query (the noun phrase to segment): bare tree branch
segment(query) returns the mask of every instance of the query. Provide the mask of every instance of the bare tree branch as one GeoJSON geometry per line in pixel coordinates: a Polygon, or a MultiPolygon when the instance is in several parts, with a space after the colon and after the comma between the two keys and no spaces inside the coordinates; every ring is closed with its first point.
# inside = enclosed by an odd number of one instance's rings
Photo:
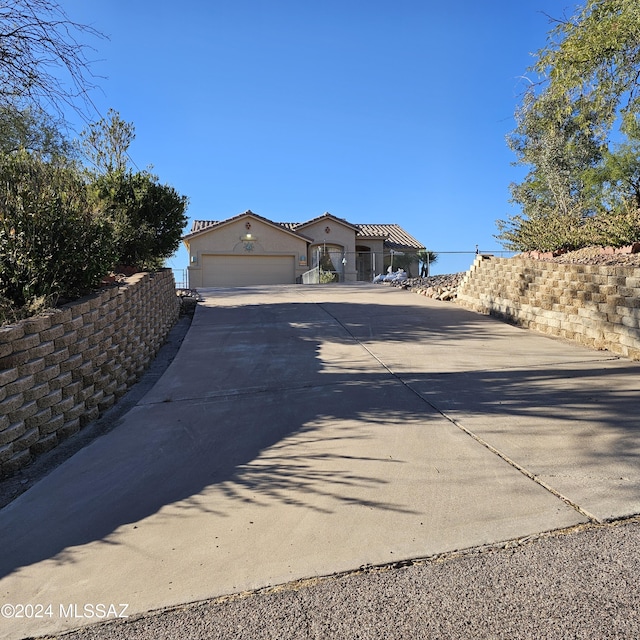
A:
{"type": "Polygon", "coordinates": [[[87,54],[92,48],[82,40],[87,38],[106,38],[103,34],[92,27],[72,21],[61,7],[53,0],[0,0],[0,105],[11,104],[19,108],[35,106],[48,111],[52,109],[61,115],[68,105],[81,114],[91,103],[87,93],[96,87],[87,54]]]}

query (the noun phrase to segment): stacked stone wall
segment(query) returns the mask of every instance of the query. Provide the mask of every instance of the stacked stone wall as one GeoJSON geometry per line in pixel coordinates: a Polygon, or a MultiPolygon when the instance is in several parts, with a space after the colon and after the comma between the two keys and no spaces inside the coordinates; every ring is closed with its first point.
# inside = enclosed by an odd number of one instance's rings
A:
{"type": "Polygon", "coordinates": [[[36,317],[0,327],[0,477],[6,477],[26,465],[36,456],[53,448],[61,441],[78,431],[115,403],[139,377],[154,357],[178,318],[179,302],[171,269],[158,272],[137,274],[126,279],[124,283],[36,317]]]}
{"type": "Polygon", "coordinates": [[[522,326],[548,334],[565,338],[596,349],[603,349],[640,361],[640,267],[620,265],[563,264],[532,259],[478,256],[459,286],[457,299],[458,303],[472,310],[497,316],[522,326]]]}

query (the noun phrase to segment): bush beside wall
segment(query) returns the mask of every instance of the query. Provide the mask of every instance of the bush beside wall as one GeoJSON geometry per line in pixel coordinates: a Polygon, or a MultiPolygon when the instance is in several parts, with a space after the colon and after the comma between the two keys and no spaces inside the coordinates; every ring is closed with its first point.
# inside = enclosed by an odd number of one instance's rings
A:
{"type": "Polygon", "coordinates": [[[563,264],[523,258],[498,258],[479,255],[459,286],[457,300],[459,304],[475,311],[493,315],[528,328],[574,341],[592,348],[605,349],[625,357],[640,360],[640,268],[635,266],[607,265],[563,264]]]}
{"type": "Polygon", "coordinates": [[[36,456],[53,448],[62,440],[77,432],[116,402],[135,382],[150,363],[178,318],[179,302],[171,269],[157,272],[137,274],[126,279],[125,283],[38,316],[0,327],[0,477],[7,477],[26,465],[36,456]]]}

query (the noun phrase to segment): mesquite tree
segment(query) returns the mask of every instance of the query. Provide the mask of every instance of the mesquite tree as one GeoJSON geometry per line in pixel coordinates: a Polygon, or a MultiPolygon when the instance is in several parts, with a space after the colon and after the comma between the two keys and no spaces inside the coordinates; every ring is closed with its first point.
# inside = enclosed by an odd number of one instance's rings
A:
{"type": "Polygon", "coordinates": [[[640,239],[640,227],[637,223],[639,172],[638,151],[640,103],[640,4],[636,0],[587,0],[575,15],[567,19],[555,19],[545,47],[538,51],[536,63],[530,70],[535,80],[526,93],[516,113],[517,127],[507,140],[518,158],[516,163],[527,168],[528,172],[523,181],[511,187],[512,201],[521,208],[521,213],[498,222],[498,238],[508,248],[517,250],[575,248],[589,244],[625,243],[640,239]]]}

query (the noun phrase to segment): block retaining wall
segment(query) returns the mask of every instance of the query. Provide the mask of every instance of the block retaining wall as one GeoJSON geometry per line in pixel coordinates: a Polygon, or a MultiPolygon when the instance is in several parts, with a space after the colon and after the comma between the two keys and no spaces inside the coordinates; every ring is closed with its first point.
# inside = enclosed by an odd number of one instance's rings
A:
{"type": "Polygon", "coordinates": [[[596,349],[604,349],[631,359],[640,360],[640,268],[636,266],[565,264],[522,258],[500,258],[479,255],[458,288],[457,302],[467,308],[506,319],[516,324],[548,334],[565,338],[596,349]]]}
{"type": "Polygon", "coordinates": [[[0,327],[0,477],[7,477],[26,465],[36,456],[53,448],[61,441],[78,431],[115,403],[139,377],[154,357],[180,314],[172,271],[167,269],[159,272],[137,274],[126,279],[123,285],[111,287],[93,295],[38,316],[0,327]]]}

